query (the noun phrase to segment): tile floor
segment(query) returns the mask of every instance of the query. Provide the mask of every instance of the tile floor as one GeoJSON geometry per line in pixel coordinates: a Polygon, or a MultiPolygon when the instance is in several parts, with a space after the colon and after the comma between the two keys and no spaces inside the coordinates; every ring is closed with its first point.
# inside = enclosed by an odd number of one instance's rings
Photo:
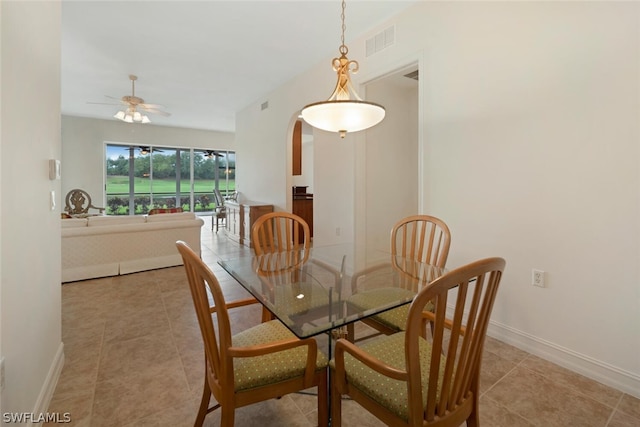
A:
{"type": "MultiPolygon", "coordinates": [[[[69,412],[73,426],[192,426],[200,398],[203,364],[201,338],[182,266],[135,274],[70,283],[62,285],[62,329],[65,354],[65,365],[49,408],[50,412],[69,412]]],[[[640,427],[640,400],[576,374],[497,340],[488,338],[485,351],[481,381],[481,420],[484,427],[556,426],[561,427],[640,427]]],[[[237,410],[237,426],[313,426],[317,420],[315,397],[308,394],[294,394],[237,410]]],[[[211,233],[210,217],[205,217],[202,238],[202,255],[219,278],[229,299],[246,295],[240,286],[217,265],[216,261],[222,257],[250,254],[249,250],[227,240],[223,233],[211,233]]],[[[378,426],[383,425],[352,401],[343,405],[343,421],[346,426],[378,426]]],[[[235,310],[234,323],[238,329],[260,322],[260,311],[258,305],[235,310]]],[[[219,425],[219,410],[206,417],[205,426],[219,425]]]]}

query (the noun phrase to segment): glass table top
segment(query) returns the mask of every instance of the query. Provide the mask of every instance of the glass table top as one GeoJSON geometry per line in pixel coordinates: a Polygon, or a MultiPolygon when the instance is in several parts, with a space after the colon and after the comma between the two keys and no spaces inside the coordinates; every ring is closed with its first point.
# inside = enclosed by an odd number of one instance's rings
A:
{"type": "Polygon", "coordinates": [[[301,339],[336,329],[361,319],[410,303],[417,292],[443,274],[446,270],[431,265],[384,253],[374,261],[356,261],[352,250],[348,245],[314,248],[307,253],[300,251],[281,252],[219,261],[220,265],[265,307],[301,339]]]}

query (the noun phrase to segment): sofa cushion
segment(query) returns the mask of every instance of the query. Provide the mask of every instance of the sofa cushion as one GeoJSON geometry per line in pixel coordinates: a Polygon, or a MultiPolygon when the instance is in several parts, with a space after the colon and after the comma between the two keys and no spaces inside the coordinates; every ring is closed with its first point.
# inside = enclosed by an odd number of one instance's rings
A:
{"type": "Polygon", "coordinates": [[[62,220],[61,225],[62,228],[69,228],[86,227],[88,223],[87,218],[70,218],[62,220]]]}
{"type": "Polygon", "coordinates": [[[122,216],[96,216],[88,217],[88,226],[107,226],[129,224],[140,224],[146,222],[146,217],[142,215],[137,215],[133,216],[129,215],[124,215],[122,216]]]}
{"type": "Polygon", "coordinates": [[[169,221],[188,220],[192,220],[195,218],[195,214],[192,212],[184,212],[180,213],[166,213],[151,215],[147,216],[147,222],[156,222],[169,221]]]}

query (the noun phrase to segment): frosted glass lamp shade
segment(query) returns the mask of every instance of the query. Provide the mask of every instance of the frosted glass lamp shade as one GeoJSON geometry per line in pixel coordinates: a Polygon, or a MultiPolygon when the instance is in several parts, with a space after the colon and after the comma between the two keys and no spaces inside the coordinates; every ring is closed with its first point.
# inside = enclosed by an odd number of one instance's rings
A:
{"type": "Polygon", "coordinates": [[[315,103],[307,106],[301,112],[302,118],[309,124],[314,127],[331,132],[354,132],[366,129],[376,125],[384,119],[385,115],[385,109],[380,105],[373,103],[363,101],[349,100],[336,100],[315,103]]]}
{"type": "Polygon", "coordinates": [[[144,115],[137,111],[130,108],[126,111],[118,111],[113,117],[127,123],[150,123],[151,121],[146,114],[144,115]]]}

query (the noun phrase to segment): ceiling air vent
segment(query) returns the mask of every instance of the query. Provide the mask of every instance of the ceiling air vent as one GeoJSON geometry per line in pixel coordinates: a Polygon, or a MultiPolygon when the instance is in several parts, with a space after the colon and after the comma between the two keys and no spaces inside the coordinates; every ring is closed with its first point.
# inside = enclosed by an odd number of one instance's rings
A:
{"type": "Polygon", "coordinates": [[[369,39],[366,40],[366,56],[368,57],[388,47],[393,45],[395,42],[395,26],[392,26],[379,33],[369,39]]]}

